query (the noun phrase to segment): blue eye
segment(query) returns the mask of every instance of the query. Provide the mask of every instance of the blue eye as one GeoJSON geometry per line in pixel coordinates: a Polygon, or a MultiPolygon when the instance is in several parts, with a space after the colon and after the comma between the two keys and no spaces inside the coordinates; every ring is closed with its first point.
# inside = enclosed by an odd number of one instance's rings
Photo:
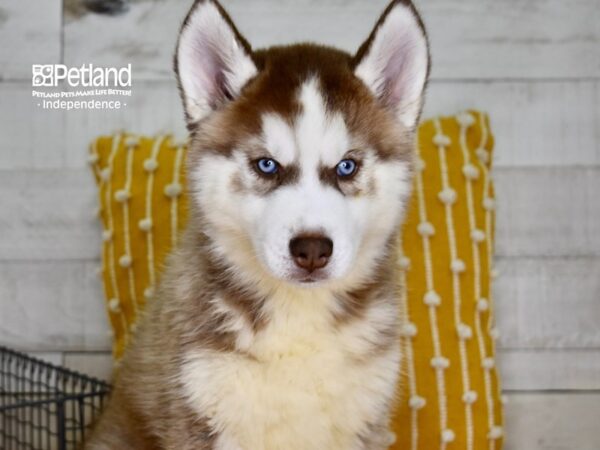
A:
{"type": "Polygon", "coordinates": [[[265,174],[270,175],[275,174],[278,170],[278,164],[275,160],[268,158],[262,158],[257,161],[257,167],[259,171],[265,174]]]}
{"type": "Polygon", "coordinates": [[[336,167],[336,172],[339,177],[350,177],[356,172],[357,168],[357,164],[354,160],[350,159],[345,159],[340,161],[336,167]]]}

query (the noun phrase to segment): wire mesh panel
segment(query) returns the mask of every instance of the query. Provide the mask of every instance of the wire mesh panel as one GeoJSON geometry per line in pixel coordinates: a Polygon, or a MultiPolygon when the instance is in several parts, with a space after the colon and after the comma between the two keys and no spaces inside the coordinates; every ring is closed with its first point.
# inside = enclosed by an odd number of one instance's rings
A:
{"type": "Polygon", "coordinates": [[[80,448],[87,430],[95,420],[102,408],[109,390],[109,385],[99,380],[64,369],[0,346],[0,450],[74,450],[80,448]]]}

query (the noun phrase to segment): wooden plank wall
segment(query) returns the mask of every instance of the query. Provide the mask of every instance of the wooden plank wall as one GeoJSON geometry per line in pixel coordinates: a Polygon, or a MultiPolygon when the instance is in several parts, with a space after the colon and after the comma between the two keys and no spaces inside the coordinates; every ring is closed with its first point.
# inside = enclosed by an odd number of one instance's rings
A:
{"type": "MultiPolygon", "coordinates": [[[[596,0],[417,0],[430,33],[434,63],[425,116],[453,113],[470,107],[489,111],[496,139],[495,175],[499,196],[497,310],[500,331],[500,362],[509,402],[507,409],[508,449],[597,450],[600,446],[600,297],[600,107],[600,2],[596,0]]],[[[124,129],[151,134],[170,131],[184,137],[182,114],[171,70],[171,57],[179,24],[191,1],[175,0],[135,0],[127,13],[110,17],[87,12],[71,0],[0,0],[0,297],[0,342],[105,377],[110,367],[108,331],[97,272],[101,233],[95,218],[95,190],[86,162],[86,146],[94,136],[124,129]],[[118,65],[132,63],[134,74],[133,96],[122,111],[42,111],[31,98],[31,63],[118,65]]],[[[313,39],[355,50],[388,0],[222,0],[254,46],[313,39]]]]}

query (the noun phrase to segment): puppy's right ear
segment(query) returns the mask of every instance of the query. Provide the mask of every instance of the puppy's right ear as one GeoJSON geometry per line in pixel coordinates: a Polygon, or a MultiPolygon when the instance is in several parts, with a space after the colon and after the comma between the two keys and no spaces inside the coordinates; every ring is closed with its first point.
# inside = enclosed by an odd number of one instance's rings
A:
{"type": "Polygon", "coordinates": [[[175,58],[175,68],[189,128],[228,101],[235,99],[245,84],[258,72],[252,58],[252,49],[244,37],[240,34],[226,12],[216,0],[196,0],[184,22],[179,35],[175,58]]]}

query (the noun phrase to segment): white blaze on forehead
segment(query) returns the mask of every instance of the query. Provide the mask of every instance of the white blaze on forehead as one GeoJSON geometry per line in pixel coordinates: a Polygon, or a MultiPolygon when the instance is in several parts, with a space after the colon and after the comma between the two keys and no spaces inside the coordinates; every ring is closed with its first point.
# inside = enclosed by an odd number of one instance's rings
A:
{"type": "Polygon", "coordinates": [[[272,113],[265,114],[262,118],[263,141],[270,155],[283,165],[298,161],[304,174],[318,174],[320,165],[335,166],[351,146],[349,133],[341,113],[328,112],[316,79],[312,78],[302,85],[299,92],[299,101],[302,107],[296,123],[292,126],[280,116],[272,113]]]}
{"type": "Polygon", "coordinates": [[[280,116],[273,114],[267,114],[262,117],[263,140],[267,149],[274,159],[284,165],[292,163],[296,158],[296,150],[294,133],[289,124],[280,116]]]}
{"type": "Polygon", "coordinates": [[[317,79],[311,78],[301,87],[299,98],[302,108],[296,126],[296,138],[299,150],[301,166],[314,169],[321,163],[328,165],[335,165],[350,148],[350,138],[346,125],[340,113],[328,113],[323,96],[319,89],[317,79]]]}

